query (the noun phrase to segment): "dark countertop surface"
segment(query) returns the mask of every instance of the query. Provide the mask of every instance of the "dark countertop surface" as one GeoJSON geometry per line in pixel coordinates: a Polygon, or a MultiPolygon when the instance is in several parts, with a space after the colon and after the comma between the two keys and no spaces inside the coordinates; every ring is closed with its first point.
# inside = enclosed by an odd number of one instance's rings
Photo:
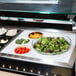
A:
{"type": "Polygon", "coordinates": [[[76,5],[76,1],[72,0],[59,0],[58,4],[38,4],[28,3],[30,4],[24,3],[20,3],[19,1],[21,0],[15,1],[17,0],[13,0],[11,1],[7,0],[3,2],[0,0],[0,10],[2,11],[3,10],[8,11],[6,10],[10,11],[8,10],[15,11],[23,11],[21,12],[25,11],[23,12],[29,12],[42,13],[47,13],[45,14],[49,13],[47,14],[58,13],[56,14],[61,13],[67,14],[65,13],[70,14],[76,14],[76,7],[75,9],[76,5]]]}

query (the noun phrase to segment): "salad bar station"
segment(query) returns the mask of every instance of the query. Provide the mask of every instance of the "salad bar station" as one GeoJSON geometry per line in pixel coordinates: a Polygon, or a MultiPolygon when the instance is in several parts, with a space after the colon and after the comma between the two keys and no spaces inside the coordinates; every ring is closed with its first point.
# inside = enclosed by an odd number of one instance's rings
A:
{"type": "Polygon", "coordinates": [[[18,12],[16,12],[0,11],[0,70],[17,73],[22,74],[28,76],[74,76],[74,66],[76,50],[76,33],[74,32],[72,32],[72,27],[73,25],[71,20],[70,22],[68,18],[66,18],[67,15],[60,14],[56,14],[52,16],[52,14],[41,14],[35,13],[35,15],[32,14],[34,13],[29,13],[23,12],[23,15],[20,11],[19,13],[20,13],[19,15],[18,12]],[[33,18],[28,18],[31,16],[33,18]],[[25,17],[27,18],[23,18],[23,16],[25,17]],[[55,22],[56,20],[59,22],[55,22]],[[53,21],[52,22],[52,23],[49,22],[53,21]],[[20,17],[18,16],[20,15],[20,17]],[[60,19],[58,20],[56,19],[60,19]]]}
{"type": "MultiPolygon", "coordinates": [[[[37,63],[43,64],[56,65],[57,65],[56,62],[63,63],[65,63],[65,68],[67,64],[67,66],[71,66],[72,62],[70,61],[71,57],[71,55],[72,55],[75,48],[75,34],[68,34],[70,33],[63,35],[65,33],[60,33],[47,31],[36,29],[30,30],[32,29],[25,29],[25,31],[24,31],[16,38],[6,47],[0,52],[1,57],[2,56],[6,56],[7,58],[7,56],[11,58],[15,58],[16,60],[16,58],[20,60],[27,61],[32,62],[30,61],[37,63]],[[11,51],[10,49],[11,47],[11,51]],[[55,61],[55,64],[54,63],[55,61]]],[[[13,36],[14,34],[11,31],[11,33],[13,36]]],[[[8,41],[7,40],[5,41],[4,42],[4,43],[8,41]]],[[[8,34],[11,36],[10,33],[8,34]]],[[[3,41],[2,39],[1,42],[3,41]]],[[[6,34],[7,36],[7,33],[6,34]]]]}
{"type": "Polygon", "coordinates": [[[7,32],[5,28],[0,28],[0,69],[8,71],[17,72],[30,76],[29,75],[35,76],[33,75],[38,76],[51,76],[49,75],[54,76],[65,76],[65,74],[63,75],[62,71],[60,74],[60,70],[65,71],[63,72],[69,71],[66,74],[66,76],[68,75],[71,76],[72,74],[72,69],[74,61],[75,53],[75,33],[62,31],[51,29],[42,29],[34,28],[36,29],[30,28],[23,30],[11,29],[10,28],[7,32]],[[54,31],[59,31],[57,32],[54,31]],[[56,71],[58,70],[59,72],[56,71]]]}

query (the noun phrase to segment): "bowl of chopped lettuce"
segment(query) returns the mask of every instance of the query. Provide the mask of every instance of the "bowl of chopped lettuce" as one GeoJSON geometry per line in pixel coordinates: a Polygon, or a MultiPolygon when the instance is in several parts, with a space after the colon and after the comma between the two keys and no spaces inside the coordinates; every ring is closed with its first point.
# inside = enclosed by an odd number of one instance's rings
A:
{"type": "Polygon", "coordinates": [[[33,46],[36,51],[42,54],[47,55],[57,55],[62,53],[67,52],[70,47],[71,43],[70,45],[71,41],[69,38],[70,37],[42,37],[38,39],[33,41],[33,46]]]}

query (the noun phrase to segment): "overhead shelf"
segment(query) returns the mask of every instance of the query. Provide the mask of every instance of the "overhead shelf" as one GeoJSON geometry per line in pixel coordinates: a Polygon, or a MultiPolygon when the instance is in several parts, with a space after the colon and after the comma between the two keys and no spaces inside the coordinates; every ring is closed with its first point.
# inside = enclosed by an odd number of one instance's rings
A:
{"type": "Polygon", "coordinates": [[[76,14],[76,9],[73,9],[76,7],[75,2],[76,1],[70,0],[46,0],[48,1],[44,0],[13,0],[9,1],[11,0],[5,0],[7,1],[0,0],[0,11],[5,11],[20,12],[24,12],[27,13],[25,12],[30,13],[47,14],[76,14]]]}

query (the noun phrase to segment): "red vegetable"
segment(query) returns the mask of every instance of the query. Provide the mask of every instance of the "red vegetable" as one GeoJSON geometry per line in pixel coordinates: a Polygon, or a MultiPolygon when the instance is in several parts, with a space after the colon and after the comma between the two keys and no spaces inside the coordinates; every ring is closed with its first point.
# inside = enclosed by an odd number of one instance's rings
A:
{"type": "Polygon", "coordinates": [[[29,48],[25,47],[18,47],[15,49],[15,53],[20,54],[24,54],[29,52],[31,50],[29,48]]]}

